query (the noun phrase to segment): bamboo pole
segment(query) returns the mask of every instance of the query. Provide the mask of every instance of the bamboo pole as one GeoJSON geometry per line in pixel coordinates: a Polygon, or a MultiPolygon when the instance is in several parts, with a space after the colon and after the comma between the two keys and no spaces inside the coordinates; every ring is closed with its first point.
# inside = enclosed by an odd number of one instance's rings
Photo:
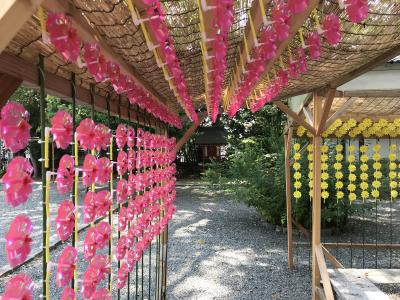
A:
{"type": "Polygon", "coordinates": [[[293,129],[290,127],[288,134],[284,135],[285,157],[285,173],[286,195],[286,202],[287,224],[287,231],[288,253],[288,265],[289,269],[293,269],[293,249],[292,226],[292,218],[291,195],[291,189],[290,166],[290,148],[292,136],[293,129]]]}
{"type": "Polygon", "coordinates": [[[41,55],[39,55],[39,61],[38,68],[39,80],[40,102],[40,116],[41,138],[41,159],[42,157],[41,166],[42,188],[42,232],[43,238],[42,242],[43,250],[42,260],[43,264],[42,276],[42,280],[43,298],[47,299],[48,292],[47,275],[47,259],[48,261],[47,252],[47,212],[47,208],[46,175],[46,169],[44,160],[45,150],[45,142],[44,144],[45,136],[45,101],[46,95],[45,88],[44,65],[44,57],[41,55]]]}
{"type": "MultiPolygon", "coordinates": [[[[317,289],[320,285],[321,276],[318,267],[317,255],[316,254],[317,248],[321,242],[321,136],[313,135],[313,160],[314,164],[313,169],[313,189],[312,212],[312,299],[317,300],[317,289]]],[[[317,128],[321,118],[322,102],[316,94],[314,94],[313,99],[314,104],[313,119],[313,127],[317,128]]]]}

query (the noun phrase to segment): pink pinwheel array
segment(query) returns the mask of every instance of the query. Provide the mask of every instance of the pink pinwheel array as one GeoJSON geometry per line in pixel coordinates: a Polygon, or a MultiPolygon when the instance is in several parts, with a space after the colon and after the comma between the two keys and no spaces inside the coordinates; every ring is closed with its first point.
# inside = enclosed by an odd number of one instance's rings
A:
{"type": "Polygon", "coordinates": [[[107,288],[102,288],[97,290],[91,295],[90,300],[111,300],[112,298],[111,294],[107,288]]]}
{"type": "Polygon", "coordinates": [[[7,259],[11,267],[14,267],[24,262],[30,252],[31,248],[31,239],[30,235],[32,231],[32,223],[28,216],[21,214],[14,218],[6,235],[6,247],[7,259]]]}
{"type": "Polygon", "coordinates": [[[32,181],[33,167],[26,158],[20,157],[16,157],[8,164],[6,172],[2,177],[2,181],[4,185],[5,201],[15,207],[26,202],[32,192],[32,181]]]}
{"type": "Polygon", "coordinates": [[[209,106],[211,118],[214,123],[218,115],[222,92],[222,88],[225,70],[227,66],[226,59],[228,34],[234,19],[233,4],[233,0],[228,0],[226,1],[215,1],[213,26],[215,29],[215,35],[212,39],[213,44],[211,57],[213,57],[212,62],[213,69],[211,74],[212,78],[211,81],[212,85],[210,89],[209,96],[210,101],[209,106]]]}
{"type": "Polygon", "coordinates": [[[185,81],[184,76],[179,63],[173,41],[169,33],[169,30],[164,20],[164,13],[159,0],[155,0],[149,3],[146,11],[147,15],[150,19],[150,26],[154,31],[156,39],[159,44],[161,53],[165,59],[165,62],[168,66],[178,94],[181,102],[188,113],[188,117],[194,122],[198,122],[198,117],[195,111],[195,109],[187,91],[187,87],[185,81]]]}
{"type": "Polygon", "coordinates": [[[124,179],[120,179],[117,185],[116,192],[116,199],[118,203],[122,203],[127,199],[128,193],[128,182],[124,179]]]}
{"type": "Polygon", "coordinates": [[[5,290],[1,297],[2,300],[14,300],[18,299],[25,300],[29,300],[33,299],[33,294],[34,284],[31,278],[27,275],[23,273],[15,275],[8,281],[6,285],[5,290]]]}
{"type": "MultiPolygon", "coordinates": [[[[83,44],[83,56],[88,70],[97,82],[102,82],[106,80],[110,80],[116,94],[127,93],[130,103],[138,105],[161,120],[180,129],[182,125],[179,115],[173,112],[164,104],[158,101],[151,95],[140,87],[135,85],[134,80],[129,76],[121,73],[119,65],[112,61],[107,61],[101,51],[99,46],[91,42],[83,44]]],[[[49,13],[46,24],[51,42],[59,53],[68,61],[73,62],[78,62],[79,67],[82,65],[80,61],[81,43],[76,31],[72,26],[72,22],[70,17],[62,13],[49,13]]],[[[174,68],[171,68],[176,83],[177,88],[182,100],[188,107],[191,112],[191,116],[195,121],[197,116],[187,93],[186,88],[173,45],[168,36],[169,44],[167,47],[166,38],[163,42],[164,48],[172,48],[173,59],[171,62],[174,68]]],[[[162,23],[162,31],[157,30],[157,36],[161,38],[160,34],[164,31],[169,35],[168,30],[163,21],[162,23]]],[[[88,149],[93,149],[89,141],[85,141],[82,146],[88,149]]],[[[152,13],[157,14],[161,12],[161,6],[159,10],[153,10],[152,13]]]]}
{"type": "Polygon", "coordinates": [[[59,257],[58,260],[56,272],[56,283],[58,287],[63,287],[67,286],[70,282],[72,280],[77,261],[77,250],[73,247],[69,245],[64,248],[59,257]]]}
{"type": "Polygon", "coordinates": [[[24,106],[18,103],[14,102],[9,102],[1,109],[0,132],[0,136],[4,143],[6,148],[7,148],[13,152],[18,152],[26,147],[30,138],[30,133],[31,125],[27,122],[29,122],[29,113],[25,110],[24,106]]]}
{"type": "Polygon", "coordinates": [[[60,160],[58,169],[57,170],[56,181],[57,185],[57,189],[60,194],[64,194],[65,193],[70,192],[73,184],[73,180],[75,172],[74,159],[73,157],[67,154],[64,154],[60,160]]]}
{"type": "Polygon", "coordinates": [[[117,171],[120,176],[122,176],[127,172],[128,168],[128,156],[126,152],[122,150],[120,150],[117,157],[117,171]]]}
{"type": "MultiPolygon", "coordinates": [[[[272,10],[271,23],[263,28],[260,34],[260,40],[258,44],[251,52],[251,60],[247,62],[246,70],[240,79],[239,84],[234,93],[227,111],[229,117],[232,118],[243,105],[259,80],[264,70],[266,63],[276,58],[277,42],[286,40],[289,37],[291,17],[295,14],[302,13],[308,8],[310,4],[309,0],[277,0],[272,10]]],[[[311,59],[316,60],[321,57],[322,45],[320,34],[323,34],[328,44],[332,46],[337,45],[342,39],[340,20],[338,16],[332,12],[324,17],[321,29],[318,24],[316,30],[310,31],[306,37],[306,41],[302,41],[302,47],[297,49],[295,58],[290,57],[287,63],[287,68],[282,67],[276,74],[276,76],[269,84],[263,92],[251,103],[250,108],[252,112],[256,112],[269,102],[276,98],[288,84],[288,75],[292,80],[307,72],[308,67],[305,49],[308,49],[308,54],[311,59]]],[[[368,0],[340,0],[340,8],[345,8],[351,22],[362,22],[368,15],[368,0]]]]}
{"type": "Polygon", "coordinates": [[[56,148],[66,149],[72,141],[73,132],[72,116],[68,113],[64,111],[60,110],[51,118],[51,132],[53,136],[53,140],[56,144],[56,148]]]}
{"type": "Polygon", "coordinates": [[[125,179],[121,179],[117,187],[117,200],[118,198],[118,186],[121,186],[124,195],[120,201],[125,198],[126,186],[128,184],[128,190],[127,194],[132,196],[136,192],[136,197],[128,197],[128,207],[120,206],[118,220],[118,231],[122,232],[126,230],[128,220],[132,222],[127,232],[118,239],[115,254],[117,260],[121,262],[121,266],[118,271],[116,285],[119,289],[123,288],[126,284],[128,274],[133,270],[136,262],[140,260],[146,250],[150,245],[152,240],[164,230],[165,230],[175,211],[175,207],[173,204],[176,198],[176,194],[174,190],[176,181],[174,177],[176,170],[174,162],[176,153],[174,152],[175,142],[174,138],[169,139],[164,136],[154,134],[138,129],[136,139],[137,152],[136,165],[136,173],[129,174],[127,183],[125,179]],[[165,211],[165,216],[161,218],[161,211],[165,211]]]}

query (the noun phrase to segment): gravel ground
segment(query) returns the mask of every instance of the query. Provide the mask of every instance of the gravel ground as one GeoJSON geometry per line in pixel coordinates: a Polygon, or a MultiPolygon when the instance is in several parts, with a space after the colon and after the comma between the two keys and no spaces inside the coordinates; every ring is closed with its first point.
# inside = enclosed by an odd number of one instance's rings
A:
{"type": "Polygon", "coordinates": [[[178,194],[177,201],[178,210],[170,227],[168,258],[168,299],[310,299],[310,276],[307,255],[302,260],[298,259],[295,270],[289,271],[287,267],[286,235],[281,232],[276,232],[275,227],[265,223],[254,209],[249,208],[243,204],[233,202],[227,197],[222,194],[211,191],[203,184],[196,182],[181,182],[177,189],[178,194]]]}
{"type": "MultiPolygon", "coordinates": [[[[168,282],[167,291],[168,299],[310,299],[310,283],[309,250],[305,247],[295,247],[295,270],[287,270],[287,253],[286,234],[261,219],[255,210],[242,204],[231,201],[227,195],[209,189],[204,183],[198,182],[186,181],[178,183],[176,204],[178,209],[169,230],[168,267],[168,282]]],[[[364,231],[367,243],[387,242],[388,233],[394,243],[398,243],[400,235],[398,228],[400,218],[400,203],[394,202],[390,210],[390,204],[381,203],[378,212],[378,239],[376,239],[375,214],[359,215],[350,220],[350,229],[335,236],[326,229],[323,234],[324,241],[339,242],[351,241],[360,242],[364,231]],[[388,225],[391,221],[393,225],[391,234],[388,225]]],[[[379,250],[377,260],[375,250],[366,250],[363,255],[361,250],[332,250],[333,254],[339,258],[345,266],[362,267],[363,256],[365,267],[373,268],[376,260],[381,268],[389,267],[390,261],[393,267],[400,268],[399,251],[379,250]]],[[[32,253],[40,251],[41,239],[41,191],[37,185],[31,198],[24,206],[11,210],[6,207],[2,213],[0,233],[4,235],[13,217],[19,212],[28,213],[34,224],[34,243],[32,253]]],[[[136,287],[136,269],[131,276],[130,295],[129,299],[135,299],[136,289],[138,293],[138,299],[148,299],[149,275],[148,269],[149,253],[144,256],[143,296],[142,297],[141,277],[142,263],[137,266],[139,281],[136,287]]],[[[18,272],[25,272],[33,278],[36,286],[34,299],[40,299],[42,270],[41,258],[37,258],[19,268],[18,272]]],[[[400,285],[382,285],[378,287],[390,295],[391,299],[400,300],[400,285]]],[[[65,199],[52,190],[52,221],[54,218],[58,203],[65,199]]],[[[155,268],[156,242],[152,247],[152,270],[151,287],[155,285],[155,268]]],[[[79,252],[78,275],[82,274],[87,266],[82,252],[79,252]]],[[[59,299],[62,291],[51,281],[51,299],[59,299]]],[[[51,251],[51,261],[55,262],[67,241],[51,251]]],[[[0,256],[4,270],[6,269],[4,255],[4,243],[0,243],[0,256]]],[[[2,276],[0,280],[0,293],[4,290],[5,283],[10,276],[2,276]]],[[[121,299],[128,299],[126,287],[121,292],[121,299]]],[[[113,276],[116,277],[117,263],[113,261],[113,276]]],[[[80,234],[80,250],[85,231],[80,234]]],[[[117,236],[114,229],[113,240],[115,246],[117,236]]],[[[296,241],[306,241],[295,234],[296,241]]],[[[57,237],[52,234],[52,243],[57,242],[57,237]]],[[[117,298],[117,292],[113,289],[113,299],[117,298]]],[[[149,298],[155,298],[152,291],[149,298]]],[[[80,200],[84,199],[82,190],[80,200]]],[[[114,222],[118,221],[116,214],[114,222]]],[[[101,286],[106,286],[104,280],[101,286]]],[[[106,253],[107,248],[101,252],[106,253]]]]}

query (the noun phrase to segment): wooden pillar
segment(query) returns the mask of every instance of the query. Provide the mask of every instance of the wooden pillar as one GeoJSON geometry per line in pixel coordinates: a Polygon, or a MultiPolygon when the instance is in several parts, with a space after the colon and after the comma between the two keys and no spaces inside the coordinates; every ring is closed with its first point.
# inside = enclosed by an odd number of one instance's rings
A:
{"type": "Polygon", "coordinates": [[[285,173],[286,195],[286,201],[287,223],[287,230],[288,252],[288,264],[289,270],[293,268],[293,250],[292,227],[292,219],[291,196],[291,187],[290,164],[290,148],[293,130],[294,129],[290,128],[287,134],[284,135],[285,157],[285,173]]]}
{"type": "Polygon", "coordinates": [[[23,80],[10,75],[1,73],[0,76],[0,88],[1,86],[0,93],[0,108],[4,106],[9,99],[9,98],[17,89],[21,84],[23,80]]]}
{"type": "MultiPolygon", "coordinates": [[[[319,271],[316,253],[316,248],[321,244],[321,144],[322,140],[320,135],[315,134],[313,137],[313,188],[312,211],[312,300],[318,299],[317,290],[320,286],[320,281],[321,277],[319,271]]],[[[318,128],[321,117],[322,107],[322,99],[315,94],[314,93],[313,100],[314,109],[313,114],[313,127],[318,128]]]]}

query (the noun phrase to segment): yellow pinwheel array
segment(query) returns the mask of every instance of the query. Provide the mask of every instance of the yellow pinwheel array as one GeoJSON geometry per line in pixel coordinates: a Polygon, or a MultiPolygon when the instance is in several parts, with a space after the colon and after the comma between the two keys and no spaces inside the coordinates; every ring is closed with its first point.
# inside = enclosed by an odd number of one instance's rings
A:
{"type": "Polygon", "coordinates": [[[325,201],[329,196],[329,192],[327,191],[328,187],[328,183],[327,181],[329,177],[328,168],[328,154],[327,154],[329,149],[327,145],[322,145],[321,148],[321,172],[322,170],[321,177],[321,198],[325,201]]]}
{"type": "Polygon", "coordinates": [[[397,148],[395,144],[391,144],[393,145],[390,145],[389,164],[389,177],[390,183],[389,181],[390,189],[390,193],[391,199],[392,201],[398,197],[398,192],[397,190],[398,184],[396,180],[397,178],[397,171],[396,173],[397,167],[396,161],[397,159],[397,148]]]}
{"type": "Polygon", "coordinates": [[[294,153],[293,158],[294,161],[293,166],[294,172],[293,176],[295,181],[293,185],[295,190],[294,189],[293,195],[297,203],[298,199],[300,199],[302,195],[300,191],[300,189],[302,185],[300,179],[301,179],[301,175],[300,171],[301,165],[299,161],[301,157],[300,150],[300,144],[296,142],[293,146],[294,153]]]}
{"type": "Polygon", "coordinates": [[[356,172],[355,157],[354,153],[355,151],[355,146],[351,144],[348,148],[349,152],[347,159],[349,164],[348,167],[349,173],[348,177],[349,183],[347,187],[347,188],[349,192],[348,196],[350,203],[351,203],[356,200],[356,192],[355,194],[356,189],[355,180],[356,182],[356,177],[355,170],[356,172]]]}
{"type": "Polygon", "coordinates": [[[361,152],[360,159],[360,180],[361,198],[362,198],[364,202],[369,196],[368,187],[369,189],[368,178],[368,155],[367,157],[368,146],[364,145],[360,147],[360,154],[361,152]]]}
{"type": "Polygon", "coordinates": [[[373,146],[373,152],[374,150],[373,159],[374,163],[373,164],[374,173],[373,174],[374,180],[372,183],[373,190],[372,190],[371,194],[374,199],[378,199],[380,195],[379,189],[381,185],[380,179],[382,178],[381,165],[380,161],[381,157],[380,153],[381,145],[377,144],[373,146]]]}
{"type": "Polygon", "coordinates": [[[342,151],[343,153],[343,145],[341,144],[337,144],[335,148],[336,152],[334,165],[336,182],[335,184],[336,194],[337,201],[342,200],[343,200],[344,196],[343,187],[344,185],[342,180],[343,178],[342,168],[343,168],[342,162],[344,157],[343,156],[342,151]]]}
{"type": "Polygon", "coordinates": [[[307,146],[308,156],[307,154],[308,163],[308,167],[309,171],[308,173],[309,183],[308,181],[309,187],[309,191],[310,201],[312,200],[313,196],[313,144],[312,146],[311,144],[307,146]]]}

